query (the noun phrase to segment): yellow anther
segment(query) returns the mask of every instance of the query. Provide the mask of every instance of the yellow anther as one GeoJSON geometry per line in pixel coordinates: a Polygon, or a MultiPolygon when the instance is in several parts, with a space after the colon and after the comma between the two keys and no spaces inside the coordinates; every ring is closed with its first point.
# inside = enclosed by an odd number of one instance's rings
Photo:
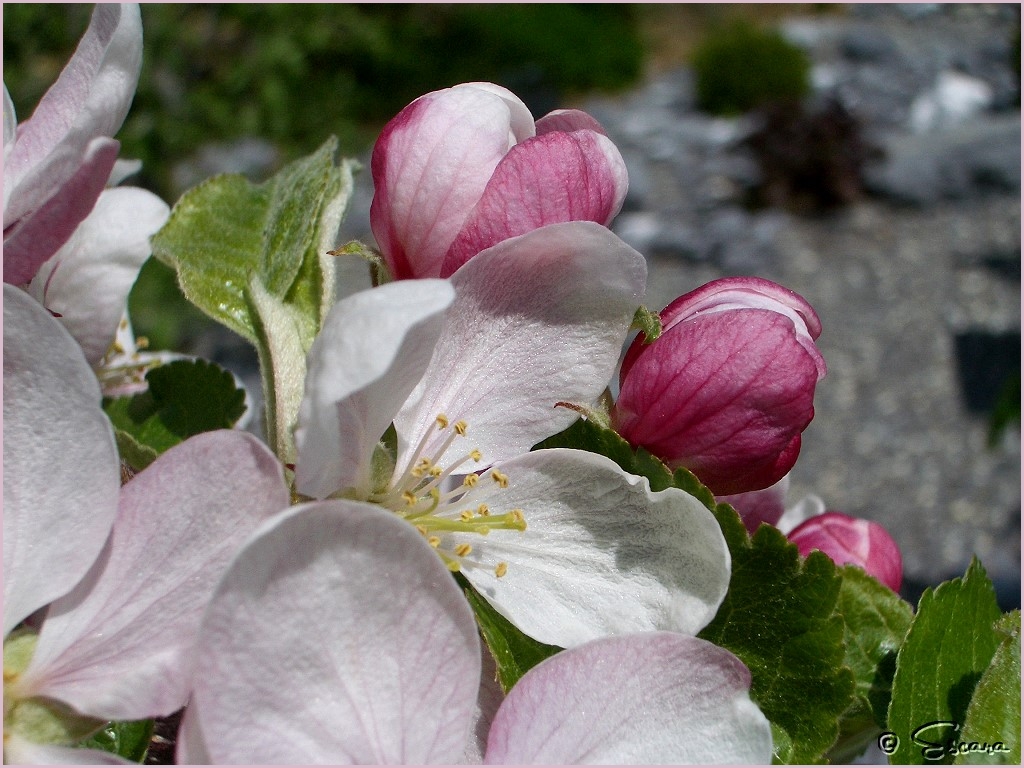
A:
{"type": "Polygon", "coordinates": [[[463,486],[468,487],[474,487],[478,484],[479,476],[476,474],[469,474],[464,478],[463,482],[463,486]]]}
{"type": "Polygon", "coordinates": [[[150,342],[147,336],[140,336],[136,338],[136,347],[139,349],[145,349],[149,347],[150,342]]]}
{"type": "Polygon", "coordinates": [[[499,579],[507,574],[508,567],[507,563],[503,562],[499,562],[495,569],[495,574],[499,579]]]}
{"type": "Polygon", "coordinates": [[[117,354],[124,354],[126,350],[119,342],[115,340],[111,346],[112,350],[117,354]]]}
{"type": "Polygon", "coordinates": [[[454,428],[455,432],[460,436],[465,436],[468,428],[468,424],[462,420],[460,420],[455,423],[454,428]]]}
{"type": "Polygon", "coordinates": [[[432,477],[440,477],[444,472],[443,468],[437,465],[435,465],[430,468],[429,472],[432,477]]]}
{"type": "Polygon", "coordinates": [[[126,318],[122,318],[120,322],[119,323],[119,329],[124,330],[126,330],[128,326],[128,322],[126,318]]]}
{"type": "Polygon", "coordinates": [[[405,491],[402,493],[402,497],[407,507],[413,507],[417,504],[418,500],[417,496],[410,491],[405,491]]]}
{"type": "Polygon", "coordinates": [[[447,428],[449,424],[449,420],[447,416],[442,413],[437,416],[435,420],[438,426],[439,431],[447,428]]]}
{"type": "Polygon", "coordinates": [[[474,515],[471,510],[465,510],[460,513],[460,519],[463,521],[468,521],[472,519],[474,515]]]}
{"type": "Polygon", "coordinates": [[[469,453],[469,457],[475,461],[478,462],[482,461],[482,453],[478,449],[474,449],[469,453]]]}
{"type": "Polygon", "coordinates": [[[425,527],[421,525],[417,525],[415,526],[417,530],[417,531],[421,533],[424,537],[427,537],[427,531],[425,527]]]}
{"type": "Polygon", "coordinates": [[[512,509],[509,514],[516,523],[521,523],[525,524],[525,520],[523,512],[521,509],[512,509]]]}
{"type": "Polygon", "coordinates": [[[440,545],[441,539],[437,536],[431,536],[427,538],[427,543],[432,547],[436,549],[440,545]]]}
{"type": "Polygon", "coordinates": [[[468,544],[464,543],[457,546],[454,550],[457,556],[462,557],[467,557],[472,551],[472,547],[468,544]]]}
{"type": "Polygon", "coordinates": [[[490,510],[487,505],[482,503],[478,507],[476,511],[479,516],[483,516],[485,517],[490,515],[490,510]]]}
{"type": "Polygon", "coordinates": [[[507,488],[509,479],[507,475],[504,474],[497,470],[493,470],[491,473],[491,478],[502,488],[507,488]]]}

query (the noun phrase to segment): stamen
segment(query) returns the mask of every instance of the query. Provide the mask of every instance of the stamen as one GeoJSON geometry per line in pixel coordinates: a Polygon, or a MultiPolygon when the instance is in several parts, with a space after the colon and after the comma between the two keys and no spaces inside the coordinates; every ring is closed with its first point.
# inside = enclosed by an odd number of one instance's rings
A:
{"type": "Polygon", "coordinates": [[[462,543],[455,548],[455,553],[460,557],[465,557],[469,555],[472,551],[471,545],[464,543],[462,543]]]}
{"type": "Polygon", "coordinates": [[[507,562],[499,562],[495,569],[495,575],[500,578],[506,575],[508,568],[507,562]]]}

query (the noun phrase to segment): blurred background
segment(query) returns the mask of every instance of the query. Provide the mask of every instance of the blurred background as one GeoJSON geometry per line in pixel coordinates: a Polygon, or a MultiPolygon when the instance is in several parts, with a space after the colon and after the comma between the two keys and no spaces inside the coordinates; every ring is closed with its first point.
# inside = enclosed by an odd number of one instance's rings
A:
{"type": "MultiPolygon", "coordinates": [[[[537,117],[556,107],[581,107],[599,119],[622,152],[630,172],[630,193],[612,229],[647,257],[650,269],[648,305],[655,310],[716,276],[754,274],[779,282],[807,297],[823,321],[820,345],[831,370],[816,392],[816,414],[791,477],[790,503],[814,492],[832,509],[882,522],[905,551],[906,596],[914,601],[924,587],[961,573],[976,554],[994,579],[1004,610],[1020,606],[1020,4],[586,4],[458,5],[143,4],[144,64],[135,102],[120,134],[122,157],[142,159],[143,171],[129,183],[147,187],[172,203],[191,186],[214,173],[239,172],[258,182],[336,134],[344,154],[364,161],[382,125],[417,95],[465,81],[492,80],[520,94],[537,117]]],[[[23,120],[62,69],[89,21],[90,5],[4,4],[4,81],[23,120]]],[[[152,261],[145,266],[130,301],[136,329],[157,347],[189,351],[229,366],[259,390],[253,351],[180,299],[170,270],[152,261]]],[[[373,186],[364,170],[342,237],[372,243],[367,217],[373,186]]],[[[354,263],[344,269],[343,293],[370,285],[364,266],[354,263]]]]}

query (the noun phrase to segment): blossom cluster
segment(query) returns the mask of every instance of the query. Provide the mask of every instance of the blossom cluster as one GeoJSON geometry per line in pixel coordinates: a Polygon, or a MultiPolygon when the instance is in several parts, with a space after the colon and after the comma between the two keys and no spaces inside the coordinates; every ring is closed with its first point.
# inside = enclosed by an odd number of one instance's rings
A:
{"type": "MultiPolygon", "coordinates": [[[[140,353],[126,313],[127,293],[158,239],[191,205],[168,206],[146,190],[121,187],[116,134],[134,94],[143,49],[138,6],[99,5],[76,53],[29,120],[18,124],[4,86],[4,762],[116,762],[122,758],[82,745],[106,724],[182,715],[175,757],[181,763],[771,763],[772,727],[752,695],[751,672],[735,654],[698,636],[713,622],[729,592],[733,558],[713,506],[682,487],[657,488],[594,447],[541,446],[582,418],[735,506],[748,526],[777,525],[806,556],[813,548],[900,588],[899,550],[880,526],[830,511],[784,526],[783,496],[826,364],[816,345],[822,324],[805,298],[759,277],[724,278],[697,288],[656,314],[644,311],[646,260],[609,230],[629,183],[621,155],[595,119],[579,110],[559,110],[536,120],[518,96],[492,83],[462,84],[417,98],[384,128],[372,154],[372,219],[381,283],[338,301],[313,302],[314,327],[305,346],[292,284],[250,283],[243,297],[258,315],[268,423],[287,439],[265,442],[235,426],[186,435],[141,463],[135,438],[111,422],[109,402],[146,390],[145,372],[182,355],[140,353]],[[509,681],[496,627],[546,653],[509,681]],[[297,379],[297,398],[283,397],[288,378],[297,379]]],[[[219,264],[208,264],[210,279],[225,287],[219,264]]],[[[337,220],[330,201],[321,220],[337,220]]]]}

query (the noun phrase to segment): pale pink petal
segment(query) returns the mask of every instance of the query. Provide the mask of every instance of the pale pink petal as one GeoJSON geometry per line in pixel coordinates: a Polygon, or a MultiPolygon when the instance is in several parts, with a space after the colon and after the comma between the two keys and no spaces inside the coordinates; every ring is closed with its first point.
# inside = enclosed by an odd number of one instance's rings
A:
{"type": "Polygon", "coordinates": [[[488,733],[494,718],[504,698],[504,693],[497,677],[497,667],[492,653],[485,645],[481,643],[481,658],[482,662],[479,691],[473,717],[473,723],[469,740],[463,753],[460,764],[471,765],[481,765],[484,761],[488,733]]]}
{"type": "MultiPolygon", "coordinates": [[[[397,279],[440,276],[442,259],[488,182],[495,167],[520,135],[526,133],[523,111],[530,113],[510,92],[468,84],[424,95],[405,108],[384,129],[374,147],[371,164],[375,190],[370,213],[372,231],[393,275],[397,279]]],[[[534,127],[529,117],[529,135],[534,127]]]]}
{"type": "Polygon", "coordinates": [[[615,145],[605,135],[589,130],[569,132],[551,132],[531,138],[513,147],[497,166],[484,191],[445,256],[440,276],[447,277],[479,252],[506,239],[549,224],[571,221],[593,221],[607,226],[620,209],[628,186],[627,169],[615,145]]]}
{"type": "Polygon", "coordinates": [[[191,701],[184,711],[175,742],[175,762],[180,765],[206,765],[212,763],[205,744],[199,723],[199,717],[195,702],[191,701]]]}
{"type": "Polygon", "coordinates": [[[777,526],[785,511],[785,502],[791,477],[788,473],[779,481],[765,489],[730,495],[724,495],[716,497],[716,502],[730,504],[740,515],[748,532],[753,533],[764,523],[777,526]]]}
{"type": "Polygon", "coordinates": [[[388,512],[358,502],[330,501],[296,506],[269,524],[240,552],[215,593],[204,621],[198,646],[193,704],[208,754],[215,763],[382,764],[451,763],[459,757],[467,741],[479,683],[480,651],[475,621],[465,599],[442,562],[414,528],[388,512]]]}
{"type": "Polygon", "coordinates": [[[83,155],[77,157],[75,169],[68,180],[55,189],[52,197],[40,201],[39,206],[27,213],[4,231],[4,282],[19,286],[32,279],[44,262],[62,246],[92,209],[106,182],[117,156],[120,144],[112,139],[98,138],[89,144],[83,155]]]}
{"type": "Polygon", "coordinates": [[[23,679],[27,690],[66,702],[85,714],[103,718],[129,720],[169,714],[186,704],[193,660],[192,649],[205,605],[233,554],[263,520],[287,508],[290,499],[279,462],[259,440],[244,432],[225,430],[200,434],[167,451],[122,488],[119,512],[109,543],[93,569],[74,591],[51,606],[42,627],[36,651],[23,679]]]}
{"type": "MultiPolygon", "coordinates": [[[[525,453],[538,441],[567,427],[579,414],[555,404],[565,402],[586,406],[593,405],[609,383],[633,316],[646,288],[646,264],[643,257],[605,228],[589,221],[551,225],[503,242],[479,254],[451,277],[457,295],[426,375],[395,421],[401,447],[408,451],[398,460],[401,468],[409,459],[408,449],[429,431],[438,412],[469,423],[468,441],[483,452],[484,464],[525,453]]],[[[467,448],[459,443],[451,449],[448,459],[467,448]]]]}
{"type": "Polygon", "coordinates": [[[332,309],[310,351],[304,396],[300,406],[295,437],[297,449],[296,485],[300,493],[319,499],[351,487],[363,498],[371,491],[370,460],[375,446],[425,370],[444,321],[444,314],[455,295],[447,281],[420,280],[391,283],[352,295],[338,302],[332,309]]]}
{"type": "Polygon", "coordinates": [[[803,522],[823,513],[826,508],[823,500],[817,496],[812,494],[805,497],[791,507],[788,508],[775,524],[784,534],[788,534],[803,522]]]}
{"type": "Polygon", "coordinates": [[[45,309],[21,290],[4,284],[4,378],[3,541],[4,563],[4,635],[31,613],[67,592],[84,576],[103,548],[117,511],[120,484],[118,455],[110,422],[101,410],[99,385],[75,340],[45,309]]]}
{"type": "Polygon", "coordinates": [[[16,734],[5,734],[4,743],[4,763],[11,765],[57,765],[80,764],[133,765],[137,764],[108,752],[90,749],[79,749],[48,744],[37,744],[26,740],[16,734]]]}
{"type": "Polygon", "coordinates": [[[606,135],[606,132],[600,122],[584,111],[573,109],[558,109],[550,112],[536,122],[536,131],[539,136],[553,131],[568,132],[580,130],[587,130],[606,135]]]}
{"type": "Polygon", "coordinates": [[[556,449],[535,451],[497,466],[508,478],[508,488],[493,488],[473,503],[486,502],[493,517],[518,508],[525,518],[526,531],[492,529],[487,535],[453,534],[453,540],[471,545],[472,553],[462,560],[464,577],[502,614],[525,633],[542,642],[569,648],[606,635],[665,629],[695,635],[714,617],[727,589],[730,575],[730,556],[717,521],[699,500],[675,488],[653,493],[646,479],[623,472],[611,459],[584,451],[556,449]],[[498,562],[507,563],[507,572],[499,578],[494,571],[498,562]]]}
{"type": "Polygon", "coordinates": [[[510,692],[491,727],[486,758],[487,764],[771,764],[772,742],[769,722],[749,697],[750,673],[734,655],[706,641],[672,633],[659,632],[605,639],[555,655],[528,672],[510,692]]]}
{"type": "Polygon", "coordinates": [[[93,209],[62,248],[44,264],[30,285],[30,292],[45,306],[60,317],[62,323],[80,343],[90,364],[96,366],[107,352],[115,337],[129,293],[144,262],[151,253],[149,238],[163,226],[169,215],[169,207],[157,196],[143,189],[126,187],[109,189],[101,193],[93,209]]]}
{"type": "Polygon", "coordinates": [[[9,148],[13,147],[17,124],[15,108],[5,83],[3,89],[3,136],[5,159],[9,148]]]}
{"type": "Polygon", "coordinates": [[[90,24],[72,57],[57,80],[44,96],[29,119],[18,127],[14,146],[4,163],[4,231],[29,212],[39,207],[75,174],[90,142],[97,137],[112,137],[120,127],[132,102],[141,65],[142,45],[141,17],[137,4],[96,5],[90,24]]]}

